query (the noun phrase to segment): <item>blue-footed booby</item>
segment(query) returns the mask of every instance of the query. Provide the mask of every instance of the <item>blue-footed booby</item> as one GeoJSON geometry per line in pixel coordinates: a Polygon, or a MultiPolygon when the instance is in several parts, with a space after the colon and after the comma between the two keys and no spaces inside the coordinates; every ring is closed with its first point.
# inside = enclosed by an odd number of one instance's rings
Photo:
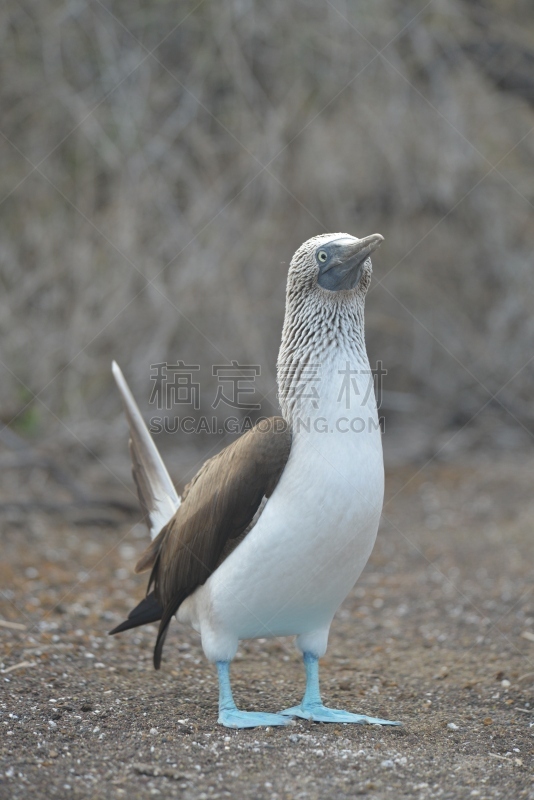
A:
{"type": "Polygon", "coordinates": [[[217,666],[219,681],[219,723],[232,728],[284,725],[294,716],[318,722],[401,724],[323,706],[319,689],[318,660],[324,655],[333,615],[358,579],[373,549],[383,503],[384,475],[381,439],[372,375],[364,341],[364,303],[372,272],[370,255],[384,240],[379,233],[360,239],[345,233],[319,235],[305,242],[292,257],[288,275],[285,318],[277,366],[281,416],[262,421],[203,465],[179,497],[118,366],[112,367],[129,421],[133,475],[153,540],[136,565],[136,572],[152,569],[146,597],[111,634],[154,621],[160,621],[153,662],[159,669],[165,637],[173,615],[199,632],[206,657],[217,666]],[[229,667],[241,639],[295,635],[306,671],[306,689],[301,704],[276,714],[238,710],[230,686],[229,667]]]}

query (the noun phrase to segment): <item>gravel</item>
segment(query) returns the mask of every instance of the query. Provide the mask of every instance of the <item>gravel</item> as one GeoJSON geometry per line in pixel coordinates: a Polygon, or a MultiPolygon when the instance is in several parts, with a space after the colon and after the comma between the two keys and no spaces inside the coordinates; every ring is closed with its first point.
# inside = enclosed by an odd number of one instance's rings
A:
{"type": "MultiPolygon", "coordinates": [[[[1,668],[0,725],[0,798],[146,798],[311,798],[507,798],[534,800],[534,635],[534,600],[532,595],[534,498],[529,481],[533,463],[501,460],[435,465],[418,473],[415,467],[396,468],[388,477],[389,498],[377,545],[366,571],[334,620],[329,649],[321,664],[324,699],[329,705],[403,721],[403,728],[315,724],[298,720],[285,729],[231,731],[216,725],[217,687],[213,668],[204,660],[197,635],[175,622],[167,641],[162,670],[157,674],[150,665],[155,626],[110,638],[106,633],[144,593],[144,579],[131,571],[147,535],[133,519],[113,526],[71,524],[38,514],[3,518],[1,575],[3,595],[0,611],[1,668]]],[[[233,666],[234,691],[241,708],[274,711],[295,703],[303,689],[303,670],[291,639],[244,641],[233,666]]]]}

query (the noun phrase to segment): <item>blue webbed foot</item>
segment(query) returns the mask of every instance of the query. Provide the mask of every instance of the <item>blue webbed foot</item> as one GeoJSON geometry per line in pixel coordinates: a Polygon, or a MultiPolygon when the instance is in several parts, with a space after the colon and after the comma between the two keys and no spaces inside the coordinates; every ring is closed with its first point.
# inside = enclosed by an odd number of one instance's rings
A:
{"type": "Polygon", "coordinates": [[[300,705],[281,711],[282,715],[301,718],[316,722],[335,723],[369,724],[399,726],[401,722],[386,720],[353,713],[347,711],[328,708],[322,704],[319,688],[319,679],[318,658],[313,653],[304,652],[303,657],[306,673],[306,688],[304,697],[300,705]]]}
{"type": "Polygon", "coordinates": [[[229,670],[229,662],[219,661],[217,664],[219,679],[219,715],[218,722],[228,728],[239,729],[260,727],[284,726],[289,724],[290,720],[286,717],[282,715],[259,712],[252,712],[242,711],[237,708],[234,701],[230,685],[229,670]]]}
{"type": "Polygon", "coordinates": [[[260,727],[282,726],[288,725],[290,721],[287,717],[280,714],[274,714],[258,712],[252,712],[242,711],[236,708],[232,709],[220,709],[218,722],[226,727],[237,729],[260,727]]]}
{"type": "Polygon", "coordinates": [[[372,724],[397,726],[402,724],[401,722],[391,721],[353,713],[342,710],[331,709],[321,704],[315,705],[306,705],[303,704],[281,711],[281,715],[301,718],[316,722],[335,723],[372,724]]]}

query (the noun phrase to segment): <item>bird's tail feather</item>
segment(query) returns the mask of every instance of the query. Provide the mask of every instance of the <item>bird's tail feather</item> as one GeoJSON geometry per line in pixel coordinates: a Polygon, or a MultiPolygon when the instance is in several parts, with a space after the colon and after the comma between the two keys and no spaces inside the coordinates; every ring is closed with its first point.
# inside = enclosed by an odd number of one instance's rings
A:
{"type": "Polygon", "coordinates": [[[158,671],[161,665],[162,653],[169,626],[172,619],[183,601],[190,592],[186,590],[183,590],[175,595],[164,610],[160,618],[160,624],[157,637],[153,655],[154,668],[158,671]]]}
{"type": "Polygon", "coordinates": [[[109,632],[109,635],[113,635],[129,629],[161,620],[163,615],[163,609],[155,597],[154,592],[150,592],[129,614],[127,619],[109,632]]]}
{"type": "Polygon", "coordinates": [[[137,488],[139,499],[153,540],[175,513],[180,504],[180,499],[132,394],[117,363],[112,362],[112,371],[122,399],[130,431],[130,447],[133,475],[137,488]]]}

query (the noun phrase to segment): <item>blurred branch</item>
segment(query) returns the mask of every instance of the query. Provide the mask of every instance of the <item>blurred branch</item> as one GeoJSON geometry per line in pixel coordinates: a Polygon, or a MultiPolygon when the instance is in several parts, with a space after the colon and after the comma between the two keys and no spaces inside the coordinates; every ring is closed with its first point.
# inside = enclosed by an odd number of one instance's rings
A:
{"type": "Polygon", "coordinates": [[[462,46],[464,51],[473,61],[494,83],[499,89],[518,95],[534,107],[534,50],[525,49],[519,45],[517,41],[500,38],[496,33],[486,30],[489,38],[483,37],[465,42],[462,46]]]}
{"type": "Polygon", "coordinates": [[[514,8],[500,6],[492,0],[462,0],[471,21],[475,24],[466,27],[469,32],[461,41],[462,50],[499,89],[521,97],[530,104],[534,106],[534,50],[532,46],[532,29],[534,25],[533,8],[531,2],[523,7],[516,3],[514,8]]]}

